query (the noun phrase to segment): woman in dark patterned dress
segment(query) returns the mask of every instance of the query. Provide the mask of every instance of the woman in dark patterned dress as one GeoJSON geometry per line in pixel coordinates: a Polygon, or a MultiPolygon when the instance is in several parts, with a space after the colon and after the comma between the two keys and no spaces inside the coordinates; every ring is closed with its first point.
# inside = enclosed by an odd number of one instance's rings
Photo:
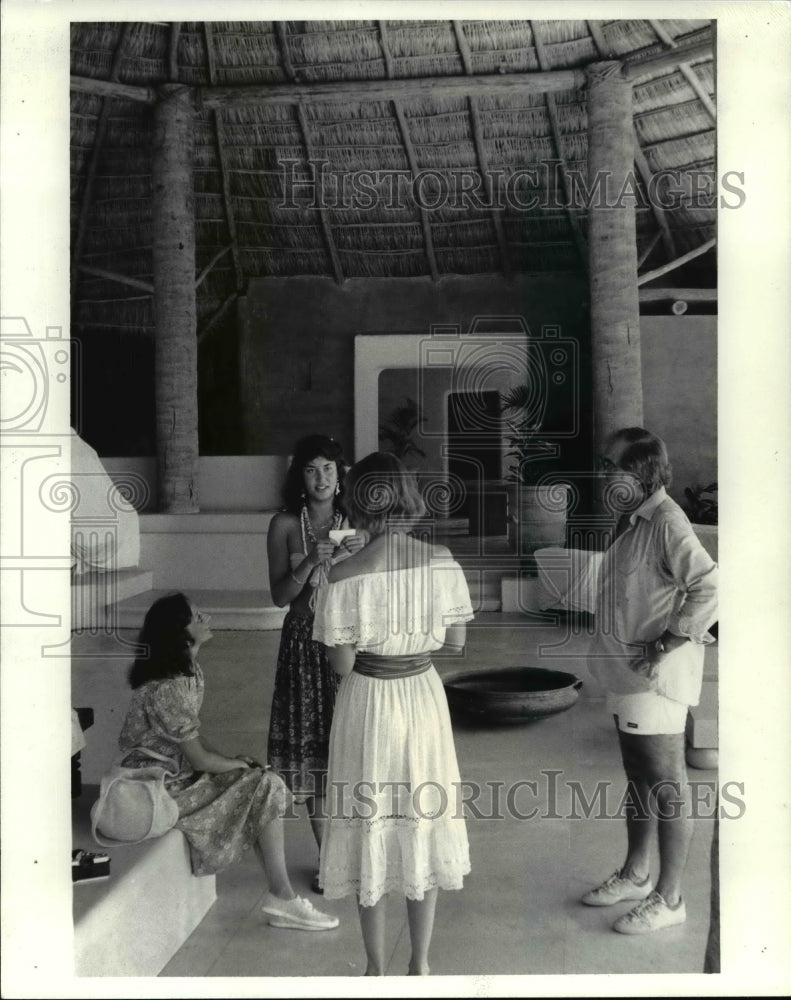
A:
{"type": "MultiPolygon", "coordinates": [[[[338,679],[328,663],[325,647],[312,639],[314,593],[337,549],[328,532],[345,527],[340,501],[345,468],[341,444],[324,435],[312,435],[297,442],[282,492],[284,508],[273,517],[268,534],[269,589],[277,606],[290,605],[283,626],[278,657],[269,730],[268,759],[298,799],[304,800],[319,849],[324,828],[323,805],[329,738],[338,679]]],[[[343,539],[342,551],[346,556],[359,549],[364,541],[360,535],[343,539]]],[[[312,889],[319,892],[317,879],[313,880],[312,889]]]]}
{"type": "Polygon", "coordinates": [[[147,613],[139,641],[148,651],[132,665],[129,681],[133,693],[119,739],[125,767],[145,767],[153,763],[146,750],[170,758],[172,774],[166,780],[166,789],[178,806],[179,818],[175,826],[183,832],[189,844],[193,874],[200,876],[221,872],[239,859],[243,851],[252,845],[270,883],[261,908],[273,926],[325,931],[338,925],[338,919],[315,909],[308,900],[295,895],[285,866],[283,816],[289,794],[280,776],[247,756],[230,757],[215,750],[200,734],[199,714],[204,698],[204,678],[197,656],[200,646],[212,636],[207,617],[194,608],[186,596],[178,592],[155,601],[147,613]]]}

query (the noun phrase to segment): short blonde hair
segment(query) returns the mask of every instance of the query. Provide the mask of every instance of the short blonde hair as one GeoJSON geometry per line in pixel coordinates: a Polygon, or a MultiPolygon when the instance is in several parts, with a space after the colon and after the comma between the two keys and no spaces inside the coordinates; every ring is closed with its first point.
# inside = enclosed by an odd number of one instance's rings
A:
{"type": "Polygon", "coordinates": [[[632,473],[642,484],[648,496],[663,486],[669,486],[672,481],[672,468],[668,458],[666,446],[662,439],[641,427],[630,427],[618,430],[609,437],[608,443],[623,441],[626,445],[620,457],[619,467],[625,471],[632,473]]]}
{"type": "Polygon", "coordinates": [[[356,528],[365,529],[373,536],[382,534],[388,525],[408,530],[424,515],[426,509],[418,487],[415,475],[392,453],[374,452],[355,464],[347,474],[343,502],[351,524],[356,528]]]}

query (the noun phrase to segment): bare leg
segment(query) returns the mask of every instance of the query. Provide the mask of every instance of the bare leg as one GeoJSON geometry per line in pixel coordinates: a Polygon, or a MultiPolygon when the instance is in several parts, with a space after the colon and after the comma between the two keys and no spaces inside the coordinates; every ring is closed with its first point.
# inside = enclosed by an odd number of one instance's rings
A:
{"type": "Polygon", "coordinates": [[[681,882],[686,863],[693,830],[690,808],[691,804],[684,755],[684,734],[650,735],[643,736],[619,733],[625,766],[645,802],[650,820],[627,821],[630,847],[626,865],[637,879],[647,873],[651,838],[644,831],[658,829],[660,872],[655,888],[672,908],[678,903],[681,891],[681,882]]]}
{"type": "Polygon", "coordinates": [[[363,941],[367,958],[366,976],[383,976],[385,965],[385,945],[386,909],[387,897],[383,896],[374,906],[362,906],[358,904],[358,909],[363,941]]]}
{"type": "Polygon", "coordinates": [[[326,816],[323,796],[311,796],[306,799],[306,805],[314,837],[316,841],[319,852],[321,847],[324,832],[326,824],[326,816]]]}
{"type": "Polygon", "coordinates": [[[618,733],[621,747],[622,759],[628,782],[629,795],[626,818],[627,836],[627,855],[621,874],[639,883],[644,881],[650,872],[651,849],[657,825],[656,810],[651,808],[649,783],[646,779],[640,744],[635,745],[634,741],[645,738],[632,736],[622,733],[619,729],[618,733]]]}
{"type": "Polygon", "coordinates": [[[422,900],[407,900],[407,909],[412,953],[409,965],[409,975],[428,975],[430,970],[428,964],[428,953],[432,935],[438,890],[436,888],[426,892],[422,900]]]}
{"type": "Polygon", "coordinates": [[[281,899],[293,899],[295,894],[290,882],[285,860],[283,826],[283,819],[278,816],[268,822],[260,832],[254,846],[257,856],[265,871],[272,894],[281,899]]]}
{"type": "Polygon", "coordinates": [[[694,829],[691,813],[691,800],[684,757],[684,736],[681,734],[649,737],[653,742],[651,749],[656,771],[654,784],[659,837],[660,875],[655,888],[671,907],[675,907],[681,897],[681,885],[694,829]]]}

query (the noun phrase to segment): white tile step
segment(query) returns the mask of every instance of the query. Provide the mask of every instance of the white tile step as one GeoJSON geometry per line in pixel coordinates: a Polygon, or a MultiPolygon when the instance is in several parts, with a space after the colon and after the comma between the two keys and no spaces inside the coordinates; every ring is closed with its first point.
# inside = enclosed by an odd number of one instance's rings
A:
{"type": "MultiPolygon", "coordinates": [[[[215,630],[277,630],[281,628],[287,609],[276,607],[268,590],[212,590],[190,589],[188,595],[198,608],[211,616],[211,627],[215,630]]],[[[145,613],[155,600],[173,591],[166,590],[151,590],[146,593],[137,595],[118,603],[115,609],[118,627],[139,629],[142,625],[145,613]]]]}

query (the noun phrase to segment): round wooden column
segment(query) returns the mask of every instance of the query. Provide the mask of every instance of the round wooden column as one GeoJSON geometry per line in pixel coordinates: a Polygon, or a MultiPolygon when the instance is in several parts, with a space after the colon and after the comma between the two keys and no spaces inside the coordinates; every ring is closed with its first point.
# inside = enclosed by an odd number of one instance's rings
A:
{"type": "Polygon", "coordinates": [[[637,276],[636,222],[634,198],[628,194],[621,196],[625,183],[634,176],[634,134],[631,84],[623,77],[621,63],[603,62],[588,66],[588,181],[590,189],[600,193],[593,198],[588,217],[594,421],[594,446],[599,453],[608,436],[619,428],[643,425],[643,407],[637,276]]]}
{"type": "Polygon", "coordinates": [[[191,89],[178,85],[165,85],[159,90],[160,98],[154,109],[152,180],[153,188],[153,250],[155,326],[155,394],[159,509],[164,512],[191,513],[198,511],[196,484],[199,452],[198,429],[198,359],[195,276],[195,232],[193,178],[193,125],[194,111],[191,89]]]}

